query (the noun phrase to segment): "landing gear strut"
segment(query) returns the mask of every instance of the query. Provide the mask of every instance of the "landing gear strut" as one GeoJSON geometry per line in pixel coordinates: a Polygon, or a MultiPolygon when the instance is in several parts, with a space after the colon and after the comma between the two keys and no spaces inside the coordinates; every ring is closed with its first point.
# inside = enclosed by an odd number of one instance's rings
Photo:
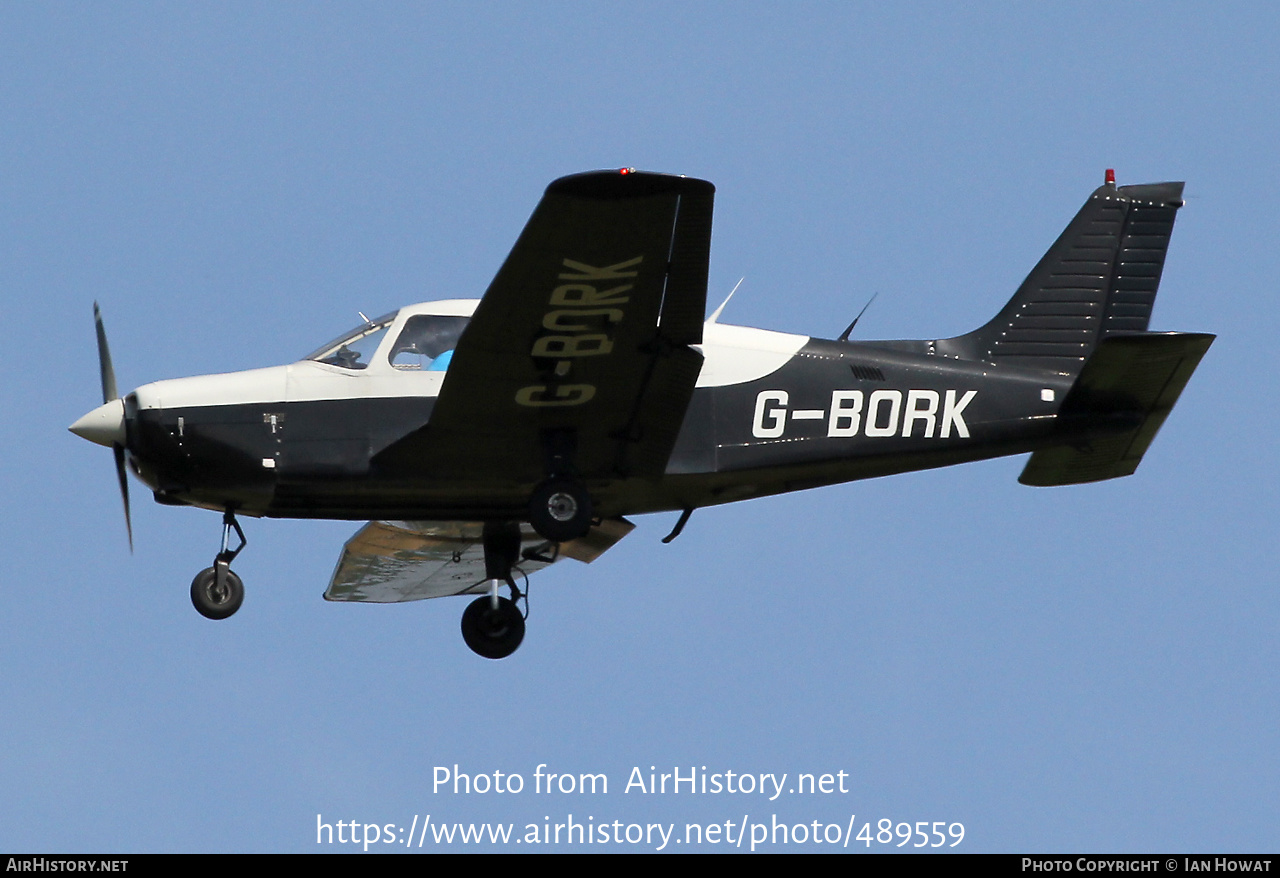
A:
{"type": "Polygon", "coordinates": [[[209,619],[220,620],[233,615],[241,606],[244,596],[243,582],[230,568],[230,563],[248,543],[233,511],[229,509],[224,513],[223,524],[222,549],[215,558],[214,566],[203,570],[194,578],[191,588],[191,600],[197,612],[209,619]],[[240,544],[234,549],[229,549],[230,532],[234,529],[240,544]]]}
{"type": "Polygon", "coordinates": [[[464,640],[471,650],[482,657],[493,659],[505,658],[516,650],[523,640],[528,603],[513,579],[513,566],[518,559],[521,541],[519,524],[492,522],[485,525],[483,535],[486,570],[491,592],[474,600],[464,612],[461,622],[461,629],[464,640]],[[510,588],[511,599],[499,597],[498,590],[503,582],[510,588]],[[527,609],[522,613],[516,604],[524,597],[527,609]]]}

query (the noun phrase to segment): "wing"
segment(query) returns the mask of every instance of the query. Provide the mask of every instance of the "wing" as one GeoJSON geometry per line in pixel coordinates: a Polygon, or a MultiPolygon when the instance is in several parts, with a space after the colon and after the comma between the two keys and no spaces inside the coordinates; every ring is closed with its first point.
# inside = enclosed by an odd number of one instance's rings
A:
{"type": "MultiPolygon", "coordinates": [[[[385,603],[400,602],[486,591],[487,583],[482,537],[484,524],[476,522],[401,522],[373,521],[363,527],[346,544],[324,596],[326,600],[385,603]]],[[[592,528],[586,537],[560,544],[558,554],[555,545],[538,536],[527,524],[521,527],[521,559],[515,566],[519,571],[529,575],[567,556],[588,564],[632,530],[635,526],[624,519],[609,519],[592,528]]]]}
{"type": "Polygon", "coordinates": [[[539,481],[552,469],[575,472],[583,478],[657,477],[664,471],[701,368],[702,354],[690,347],[702,341],[714,186],[699,179],[635,172],[593,172],[563,178],[552,183],[476,310],[455,351],[428,426],[381,452],[377,461],[428,476],[444,476],[464,470],[476,481],[539,481]]]}

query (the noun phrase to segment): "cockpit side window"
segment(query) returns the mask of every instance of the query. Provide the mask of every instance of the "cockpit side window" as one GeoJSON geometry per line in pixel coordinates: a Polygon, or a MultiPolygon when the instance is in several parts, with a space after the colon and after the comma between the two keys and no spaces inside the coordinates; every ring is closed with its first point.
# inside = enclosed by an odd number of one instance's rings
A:
{"type": "Polygon", "coordinates": [[[419,315],[409,318],[392,347],[388,357],[393,368],[404,370],[444,371],[470,318],[466,316],[436,315],[419,315]]]}
{"type": "Polygon", "coordinates": [[[376,320],[368,322],[325,345],[305,358],[351,370],[361,370],[366,369],[397,313],[393,312],[376,320]]]}

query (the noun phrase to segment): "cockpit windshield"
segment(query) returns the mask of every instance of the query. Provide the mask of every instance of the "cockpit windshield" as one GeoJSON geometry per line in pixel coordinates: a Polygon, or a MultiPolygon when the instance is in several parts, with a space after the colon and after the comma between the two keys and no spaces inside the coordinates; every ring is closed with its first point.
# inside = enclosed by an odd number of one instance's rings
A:
{"type": "Polygon", "coordinates": [[[463,331],[470,320],[469,316],[424,314],[409,317],[390,351],[389,358],[392,366],[399,370],[445,371],[463,331]]]}
{"type": "Polygon", "coordinates": [[[360,370],[366,369],[369,363],[398,312],[391,312],[375,320],[369,321],[321,347],[304,358],[347,369],[360,370]]]}

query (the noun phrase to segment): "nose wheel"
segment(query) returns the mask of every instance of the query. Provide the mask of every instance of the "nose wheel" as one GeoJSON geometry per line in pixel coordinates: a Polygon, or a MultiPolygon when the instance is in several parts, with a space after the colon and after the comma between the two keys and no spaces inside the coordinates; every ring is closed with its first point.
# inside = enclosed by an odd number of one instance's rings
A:
{"type": "Polygon", "coordinates": [[[230,570],[230,564],[248,542],[232,511],[228,510],[224,515],[223,524],[222,549],[217,555],[213,566],[205,569],[196,575],[191,586],[191,598],[194,608],[204,617],[215,620],[227,619],[240,608],[244,598],[244,588],[241,578],[230,570]],[[234,529],[240,544],[234,549],[229,548],[230,533],[234,529]]]}
{"type": "Polygon", "coordinates": [[[207,568],[201,571],[192,582],[191,597],[195,609],[204,617],[215,620],[224,619],[234,614],[242,604],[244,596],[244,587],[241,579],[222,562],[216,562],[215,567],[207,568]]]}

